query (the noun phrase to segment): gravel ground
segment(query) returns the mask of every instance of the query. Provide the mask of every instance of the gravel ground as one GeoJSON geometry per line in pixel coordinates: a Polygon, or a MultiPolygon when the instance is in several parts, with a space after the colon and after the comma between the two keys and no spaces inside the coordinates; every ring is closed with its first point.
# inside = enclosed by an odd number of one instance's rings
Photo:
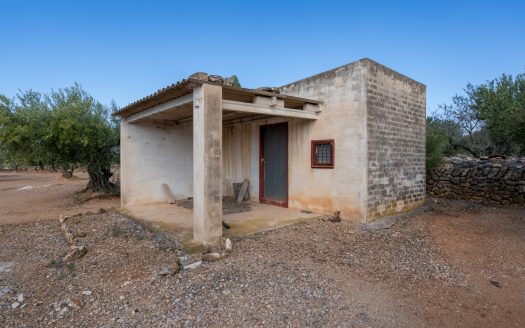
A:
{"type": "MultiPolygon", "coordinates": [[[[78,241],[88,249],[88,253],[72,265],[58,261],[67,251],[67,244],[56,221],[0,226],[0,327],[62,327],[205,326],[262,327],[270,326],[421,327],[518,327],[525,314],[523,297],[525,266],[522,255],[511,247],[523,247],[525,238],[525,210],[521,208],[493,211],[483,207],[472,209],[468,203],[433,201],[430,210],[392,221],[388,224],[365,227],[349,222],[334,223],[317,220],[234,240],[233,251],[226,258],[175,274],[179,252],[172,250],[162,239],[116,213],[90,214],[69,219],[72,230],[79,236],[78,241]],[[478,215],[507,216],[514,227],[518,242],[503,247],[513,252],[507,259],[506,279],[496,273],[497,265],[480,277],[479,267],[471,266],[468,259],[460,261],[450,255],[457,240],[451,238],[452,233],[443,230],[451,212],[475,220],[478,215]],[[516,298],[503,298],[501,292],[516,298]],[[515,302],[507,307],[506,302],[515,302]]],[[[486,245],[488,240],[479,240],[480,245],[486,245]]],[[[484,224],[495,224],[485,219],[484,224]]],[[[465,250],[464,256],[473,257],[465,250]]],[[[498,233],[495,238],[505,238],[498,233]]]]}

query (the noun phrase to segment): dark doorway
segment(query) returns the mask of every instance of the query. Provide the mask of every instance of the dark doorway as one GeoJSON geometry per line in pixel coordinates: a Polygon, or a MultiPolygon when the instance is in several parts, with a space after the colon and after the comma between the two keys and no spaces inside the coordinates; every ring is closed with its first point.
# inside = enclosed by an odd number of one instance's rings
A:
{"type": "Polygon", "coordinates": [[[280,123],[279,124],[265,125],[260,127],[260,172],[259,193],[261,202],[286,207],[288,206],[288,123],[280,123]]]}

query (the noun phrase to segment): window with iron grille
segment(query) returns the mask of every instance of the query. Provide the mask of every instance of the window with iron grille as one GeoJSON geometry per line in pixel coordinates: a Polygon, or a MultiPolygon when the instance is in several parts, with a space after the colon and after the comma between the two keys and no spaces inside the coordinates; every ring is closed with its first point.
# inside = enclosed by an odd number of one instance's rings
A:
{"type": "Polygon", "coordinates": [[[333,139],[329,140],[312,140],[311,157],[311,168],[334,168],[334,140],[333,139]]]}

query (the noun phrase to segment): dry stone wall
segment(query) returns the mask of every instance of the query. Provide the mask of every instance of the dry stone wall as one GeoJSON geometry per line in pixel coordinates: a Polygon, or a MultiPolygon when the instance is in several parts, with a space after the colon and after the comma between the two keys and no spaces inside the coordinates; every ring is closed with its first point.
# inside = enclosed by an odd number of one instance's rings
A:
{"type": "Polygon", "coordinates": [[[493,159],[486,158],[474,159],[453,157],[445,160],[444,164],[427,175],[427,195],[432,196],[456,199],[474,200],[475,201],[499,204],[525,204],[525,158],[493,159]]]}

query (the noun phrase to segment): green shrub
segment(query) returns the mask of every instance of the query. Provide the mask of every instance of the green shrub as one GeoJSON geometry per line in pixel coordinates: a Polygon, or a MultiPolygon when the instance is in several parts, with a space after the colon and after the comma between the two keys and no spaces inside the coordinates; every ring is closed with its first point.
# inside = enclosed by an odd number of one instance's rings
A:
{"type": "Polygon", "coordinates": [[[447,134],[443,130],[440,124],[442,123],[438,120],[433,118],[427,118],[426,146],[426,168],[428,172],[434,169],[440,165],[447,151],[449,146],[447,134]]]}

